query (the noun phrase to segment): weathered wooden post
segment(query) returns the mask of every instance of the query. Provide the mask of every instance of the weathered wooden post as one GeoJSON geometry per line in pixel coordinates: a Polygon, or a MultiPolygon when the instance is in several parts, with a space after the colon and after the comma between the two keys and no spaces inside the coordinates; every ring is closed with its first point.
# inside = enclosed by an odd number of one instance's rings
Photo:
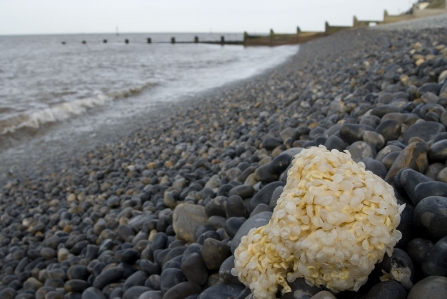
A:
{"type": "Polygon", "coordinates": [[[86,44],[86,41],[84,40],[83,39],[82,44],[86,44]]]}
{"type": "Polygon", "coordinates": [[[197,43],[199,42],[199,40],[198,36],[195,36],[194,38],[194,42],[197,43]]]}
{"type": "Polygon", "coordinates": [[[222,45],[225,44],[225,37],[223,36],[221,36],[221,43],[222,45]]]}
{"type": "Polygon", "coordinates": [[[127,39],[125,39],[125,43],[128,44],[129,42],[129,40],[127,39]]]}
{"type": "Polygon", "coordinates": [[[274,30],[272,29],[270,29],[270,36],[273,36],[274,34],[274,30]]]}
{"type": "Polygon", "coordinates": [[[151,43],[151,38],[147,38],[147,43],[151,44],[149,43],[151,43]]]}
{"type": "Polygon", "coordinates": [[[171,37],[171,44],[175,44],[175,37],[171,37]]]}
{"type": "Polygon", "coordinates": [[[64,45],[67,43],[64,41],[62,41],[61,44],[64,45]]]}
{"type": "Polygon", "coordinates": [[[297,34],[301,33],[301,30],[299,26],[297,26],[297,34]]]}
{"type": "Polygon", "coordinates": [[[107,43],[107,39],[105,39],[104,38],[103,43],[107,43]]]}

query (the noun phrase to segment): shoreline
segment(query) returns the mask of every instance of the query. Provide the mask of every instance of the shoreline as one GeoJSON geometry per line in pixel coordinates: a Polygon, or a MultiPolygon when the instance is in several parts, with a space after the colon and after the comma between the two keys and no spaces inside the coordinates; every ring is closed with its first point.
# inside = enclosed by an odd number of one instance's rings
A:
{"type": "MultiPolygon", "coordinates": [[[[383,296],[384,292],[392,290],[407,294],[429,287],[444,295],[447,287],[440,282],[420,282],[427,276],[444,276],[427,268],[425,260],[416,259],[408,248],[416,238],[422,238],[435,249],[440,238],[432,224],[421,234],[421,228],[413,226],[415,186],[434,178],[441,190],[447,180],[443,147],[432,147],[446,138],[444,119],[447,100],[442,98],[442,86],[429,85],[447,66],[440,50],[435,49],[447,36],[441,29],[398,32],[361,29],[345,31],[301,45],[298,53],[286,62],[263,74],[207,92],[198,98],[175,104],[148,121],[152,126],[144,127],[115,142],[97,147],[79,155],[75,153],[65,161],[64,169],[44,169],[4,185],[0,205],[0,297],[25,298],[39,294],[57,293],[66,298],[187,298],[245,298],[251,293],[229,273],[234,263],[233,255],[236,233],[242,226],[247,232],[251,220],[258,218],[268,222],[275,201],[274,194],[284,183],[291,158],[298,149],[322,144],[331,149],[349,149],[353,158],[366,164],[366,168],[394,185],[398,202],[407,204],[399,228],[404,236],[395,250],[412,260],[411,286],[402,282],[385,289],[374,271],[369,282],[356,293],[344,291],[329,298],[360,298],[364,296],[383,296]],[[176,217],[184,202],[193,204],[190,211],[184,211],[182,220],[176,217]],[[404,182],[402,171],[411,167],[412,183],[404,182]],[[380,129],[380,124],[386,120],[393,130],[380,129]],[[272,165],[282,158],[289,161],[279,167],[272,165]],[[417,129],[423,122],[431,125],[430,130],[417,129]],[[201,222],[187,221],[193,219],[204,217],[201,222]]],[[[312,296],[325,290],[309,287],[299,278],[291,289],[312,296]]],[[[379,264],[379,270],[387,271],[385,265],[379,264]]]]}

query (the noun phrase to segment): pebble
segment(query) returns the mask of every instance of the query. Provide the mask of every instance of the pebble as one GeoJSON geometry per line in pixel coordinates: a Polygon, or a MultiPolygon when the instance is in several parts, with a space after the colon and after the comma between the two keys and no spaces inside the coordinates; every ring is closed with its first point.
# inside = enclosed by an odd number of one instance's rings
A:
{"type": "Polygon", "coordinates": [[[231,255],[230,248],[226,243],[215,239],[208,238],[204,242],[202,249],[202,257],[205,264],[207,268],[211,270],[215,270],[219,269],[222,263],[231,255]]]}
{"type": "Polygon", "coordinates": [[[407,299],[415,299],[424,298],[437,299],[441,299],[445,298],[445,294],[447,294],[447,277],[439,276],[431,276],[421,280],[415,284],[408,294],[407,299]]]}
{"type": "Polygon", "coordinates": [[[400,283],[390,280],[392,281],[384,281],[377,284],[373,286],[366,296],[365,299],[407,299],[407,293],[404,287],[400,283]]]}
{"type": "Polygon", "coordinates": [[[277,182],[273,182],[266,185],[250,200],[250,209],[253,210],[255,209],[257,205],[262,204],[264,204],[269,205],[272,197],[273,193],[277,187],[283,186],[286,185],[282,182],[278,181],[277,182]]]}
{"type": "Polygon", "coordinates": [[[436,241],[446,236],[447,236],[447,213],[444,212],[447,211],[447,197],[437,196],[428,196],[420,201],[415,207],[414,216],[414,222],[415,228],[419,229],[422,234],[433,241],[436,241]]]}
{"type": "Polygon", "coordinates": [[[187,242],[194,242],[196,239],[195,233],[196,229],[199,225],[205,225],[207,221],[208,217],[205,212],[205,207],[196,205],[188,204],[180,204],[174,209],[173,220],[173,226],[177,237],[187,242]]]}
{"type": "Polygon", "coordinates": [[[163,296],[163,298],[168,299],[182,299],[195,294],[200,294],[202,290],[199,285],[193,282],[185,281],[187,282],[182,282],[169,289],[163,296]]]}
{"type": "Polygon", "coordinates": [[[218,283],[204,290],[198,297],[198,299],[230,299],[235,297],[241,293],[244,289],[245,288],[239,285],[229,284],[220,284],[218,283]]]}
{"type": "Polygon", "coordinates": [[[181,269],[187,280],[196,284],[201,285],[205,284],[208,278],[208,271],[206,266],[202,257],[199,253],[192,253],[185,258],[187,259],[182,260],[181,269]]]}
{"type": "Polygon", "coordinates": [[[424,258],[421,265],[422,271],[425,276],[434,276],[438,275],[447,276],[447,236],[446,236],[436,242],[429,250],[427,254],[424,258]]]}

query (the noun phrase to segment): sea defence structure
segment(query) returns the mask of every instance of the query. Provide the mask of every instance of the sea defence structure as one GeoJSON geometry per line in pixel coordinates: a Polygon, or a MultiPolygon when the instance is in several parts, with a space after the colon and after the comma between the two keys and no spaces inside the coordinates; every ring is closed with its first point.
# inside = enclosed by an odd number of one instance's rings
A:
{"type": "Polygon", "coordinates": [[[245,32],[243,45],[248,46],[255,46],[259,45],[266,46],[266,45],[273,46],[292,44],[298,44],[333,34],[340,31],[355,28],[368,27],[374,25],[386,24],[419,18],[427,17],[447,13],[447,8],[446,1],[437,0],[441,3],[435,7],[437,8],[432,8],[429,3],[418,3],[414,4],[410,11],[404,14],[396,15],[390,15],[385,9],[383,16],[383,20],[359,20],[355,15],[353,18],[353,26],[335,26],[325,22],[325,32],[315,31],[301,31],[300,27],[297,27],[297,32],[292,34],[277,34],[271,29],[269,35],[252,35],[245,32]]]}

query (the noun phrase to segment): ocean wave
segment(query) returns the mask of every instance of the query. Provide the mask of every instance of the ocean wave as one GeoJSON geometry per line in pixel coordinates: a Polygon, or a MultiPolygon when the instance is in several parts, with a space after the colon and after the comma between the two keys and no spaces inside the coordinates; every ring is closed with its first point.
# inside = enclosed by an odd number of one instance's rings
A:
{"type": "Polygon", "coordinates": [[[47,108],[14,116],[4,120],[0,120],[0,135],[10,134],[21,129],[37,129],[46,124],[60,122],[83,114],[95,107],[102,106],[111,101],[128,98],[139,94],[144,90],[155,86],[158,84],[151,83],[147,83],[140,86],[107,93],[99,92],[94,96],[57,104],[47,108]]]}

